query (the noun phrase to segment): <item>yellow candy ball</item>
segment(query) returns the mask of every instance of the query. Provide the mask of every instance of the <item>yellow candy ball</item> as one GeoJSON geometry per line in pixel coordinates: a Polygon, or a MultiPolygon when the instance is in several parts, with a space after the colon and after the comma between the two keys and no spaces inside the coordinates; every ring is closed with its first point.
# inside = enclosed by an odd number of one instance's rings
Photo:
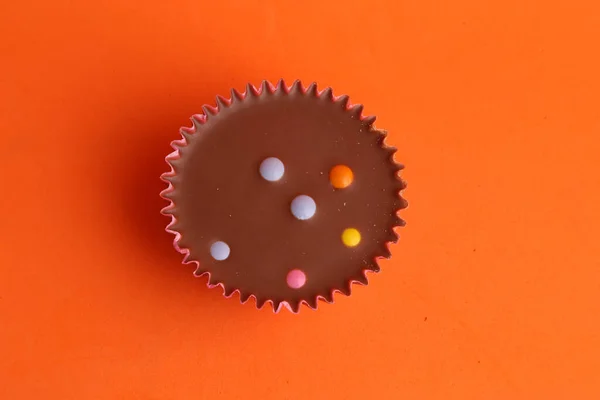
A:
{"type": "Polygon", "coordinates": [[[361,235],[359,231],[357,229],[353,228],[348,228],[343,231],[341,238],[345,246],[350,247],[354,247],[358,245],[360,243],[361,239],[361,235]]]}

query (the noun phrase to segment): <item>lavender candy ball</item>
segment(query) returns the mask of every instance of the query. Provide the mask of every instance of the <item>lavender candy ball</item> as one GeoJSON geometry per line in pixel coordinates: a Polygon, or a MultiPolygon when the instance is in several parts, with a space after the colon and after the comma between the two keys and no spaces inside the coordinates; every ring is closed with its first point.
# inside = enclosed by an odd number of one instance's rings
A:
{"type": "Polygon", "coordinates": [[[259,172],[264,179],[268,181],[273,182],[280,180],[284,174],[285,169],[284,165],[280,159],[273,157],[269,157],[262,161],[259,168],[259,172]]]}
{"type": "Polygon", "coordinates": [[[316,204],[314,200],[310,197],[305,195],[300,195],[295,197],[291,203],[291,212],[297,219],[302,220],[306,220],[312,218],[316,212],[316,204]]]}

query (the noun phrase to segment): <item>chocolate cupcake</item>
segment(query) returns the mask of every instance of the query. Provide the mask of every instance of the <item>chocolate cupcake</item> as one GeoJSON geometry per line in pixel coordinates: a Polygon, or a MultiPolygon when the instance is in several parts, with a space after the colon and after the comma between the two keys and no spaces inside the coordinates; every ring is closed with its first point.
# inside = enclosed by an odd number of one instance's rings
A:
{"type": "Polygon", "coordinates": [[[400,195],[404,185],[398,174],[401,168],[393,159],[395,149],[384,144],[386,133],[373,127],[375,117],[363,117],[361,105],[349,106],[347,96],[334,97],[330,88],[318,92],[315,83],[305,88],[297,81],[288,88],[281,80],[276,87],[265,81],[258,89],[249,84],[243,95],[233,89],[229,100],[217,96],[217,107],[203,106],[203,113],[192,117],[193,127],[181,129],[182,139],[173,142],[174,152],[166,158],[172,170],[161,177],[170,185],[161,195],[172,203],[162,211],[172,218],[167,230],[175,235],[174,245],[184,256],[184,263],[196,264],[195,276],[208,275],[208,287],[221,286],[226,297],[238,292],[243,303],[253,296],[259,308],[269,302],[277,312],[283,305],[296,313],[303,302],[314,309],[320,299],[332,303],[335,291],[350,295],[352,283],[367,284],[366,271],[379,271],[378,258],[390,258],[388,245],[398,239],[395,227],[404,225],[397,213],[407,205],[400,195]]]}

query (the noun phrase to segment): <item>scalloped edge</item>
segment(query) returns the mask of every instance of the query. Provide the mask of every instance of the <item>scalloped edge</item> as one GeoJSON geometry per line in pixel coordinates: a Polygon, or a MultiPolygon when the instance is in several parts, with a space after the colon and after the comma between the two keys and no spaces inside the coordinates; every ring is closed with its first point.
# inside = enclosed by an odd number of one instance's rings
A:
{"type": "Polygon", "coordinates": [[[313,310],[317,310],[320,303],[334,304],[337,293],[349,297],[352,293],[353,285],[367,286],[369,282],[368,274],[380,272],[379,260],[391,258],[390,246],[398,242],[399,238],[398,228],[405,226],[405,221],[399,216],[399,212],[408,207],[408,203],[402,196],[402,192],[406,187],[406,183],[399,175],[405,166],[395,161],[396,148],[387,144],[387,131],[378,129],[374,125],[376,117],[363,115],[363,104],[351,104],[347,95],[335,96],[331,87],[318,91],[316,82],[312,82],[309,86],[305,87],[300,80],[296,80],[288,87],[281,78],[275,85],[264,79],[258,87],[248,83],[245,91],[241,93],[235,89],[231,89],[229,98],[216,95],[214,106],[205,104],[201,108],[203,112],[190,117],[192,127],[181,127],[179,131],[181,138],[174,140],[169,144],[174,150],[165,157],[165,161],[169,166],[170,170],[162,174],[160,179],[168,185],[160,194],[161,198],[170,203],[161,210],[161,214],[171,218],[165,229],[169,233],[174,235],[173,246],[183,256],[182,265],[196,265],[193,275],[198,278],[207,277],[206,285],[210,289],[221,287],[224,298],[232,298],[237,294],[242,305],[253,299],[257,309],[262,309],[266,304],[270,305],[274,313],[278,313],[284,307],[294,314],[298,314],[304,305],[313,310]],[[383,242],[383,255],[374,257],[374,263],[376,270],[366,268],[362,269],[363,280],[353,279],[349,280],[346,287],[341,289],[335,288],[330,290],[330,296],[317,295],[314,301],[314,306],[306,300],[301,300],[295,310],[286,300],[276,304],[271,298],[260,302],[253,293],[243,297],[239,288],[228,289],[223,282],[217,282],[211,283],[211,274],[207,270],[198,274],[199,262],[190,259],[190,250],[179,246],[181,233],[174,229],[177,224],[177,218],[170,212],[176,207],[169,194],[175,191],[173,183],[177,176],[176,170],[178,162],[181,158],[181,149],[187,146],[192,138],[210,118],[217,116],[222,110],[242,101],[249,97],[257,98],[266,93],[273,95],[283,92],[285,95],[299,91],[304,95],[313,95],[319,99],[324,98],[339,104],[356,118],[364,122],[375,134],[379,135],[381,148],[389,152],[389,161],[396,166],[395,176],[398,181],[398,185],[395,189],[402,204],[394,212],[395,217],[391,227],[393,239],[383,242]]]}

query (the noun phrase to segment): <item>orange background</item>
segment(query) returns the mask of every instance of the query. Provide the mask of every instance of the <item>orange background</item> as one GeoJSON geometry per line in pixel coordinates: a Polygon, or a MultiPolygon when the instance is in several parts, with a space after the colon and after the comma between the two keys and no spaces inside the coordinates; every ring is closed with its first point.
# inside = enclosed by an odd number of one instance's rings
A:
{"type": "Polygon", "coordinates": [[[52,1],[18,0],[0,4],[0,167],[6,180],[0,198],[0,399],[199,399],[203,398],[260,399],[599,399],[600,325],[599,185],[600,7],[596,1],[394,1],[157,1],[52,1]],[[172,248],[159,194],[169,143],[203,103],[246,83],[282,77],[329,85],[378,116],[378,126],[390,130],[390,143],[399,147],[398,160],[405,163],[410,208],[402,214],[408,222],[393,257],[367,287],[356,287],[351,297],[338,296],[335,305],[323,304],[317,312],[304,308],[299,315],[255,309],[206,288],[172,248]]]}

